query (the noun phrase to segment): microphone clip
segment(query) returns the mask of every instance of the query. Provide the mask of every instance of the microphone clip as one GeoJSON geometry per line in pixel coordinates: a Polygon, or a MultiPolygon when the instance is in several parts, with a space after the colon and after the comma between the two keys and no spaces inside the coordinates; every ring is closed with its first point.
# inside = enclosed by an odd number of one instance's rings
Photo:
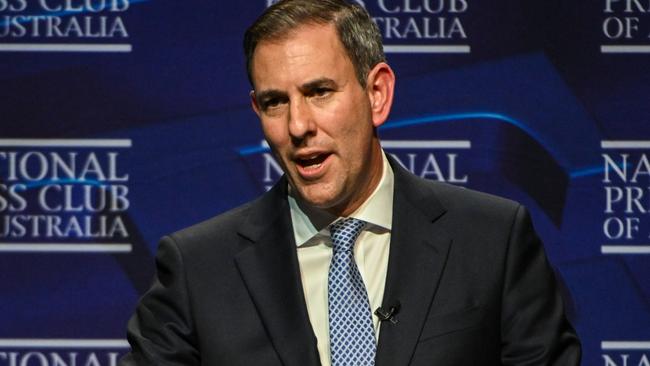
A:
{"type": "Polygon", "coordinates": [[[398,320],[394,317],[398,312],[400,308],[400,304],[401,303],[397,302],[393,305],[389,307],[391,308],[386,309],[382,307],[377,308],[374,314],[378,317],[381,322],[389,321],[393,324],[397,324],[398,320]]]}

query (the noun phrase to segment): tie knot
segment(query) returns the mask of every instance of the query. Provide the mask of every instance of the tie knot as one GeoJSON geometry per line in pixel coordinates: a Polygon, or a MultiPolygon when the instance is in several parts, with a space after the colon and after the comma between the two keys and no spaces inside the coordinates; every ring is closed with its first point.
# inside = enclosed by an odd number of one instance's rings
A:
{"type": "Polygon", "coordinates": [[[346,218],[335,223],[330,226],[330,234],[332,241],[334,251],[351,251],[358,236],[365,226],[366,222],[353,218],[346,218]]]}

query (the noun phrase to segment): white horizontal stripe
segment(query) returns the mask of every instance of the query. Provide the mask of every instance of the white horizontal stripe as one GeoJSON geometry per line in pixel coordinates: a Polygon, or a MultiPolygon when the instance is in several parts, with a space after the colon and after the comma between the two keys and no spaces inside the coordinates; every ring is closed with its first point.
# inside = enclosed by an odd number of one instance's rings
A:
{"type": "Polygon", "coordinates": [[[7,44],[0,44],[0,52],[105,52],[109,53],[118,52],[132,52],[132,45],[128,44],[52,44],[48,43],[44,44],[28,43],[11,43],[7,44]]]}
{"type": "Polygon", "coordinates": [[[471,53],[471,49],[469,45],[384,45],[384,53],[429,53],[433,54],[442,53],[471,53]]]}
{"type": "Polygon", "coordinates": [[[601,341],[601,349],[604,350],[650,350],[650,341],[601,341]]]}
{"type": "Polygon", "coordinates": [[[609,140],[602,140],[601,143],[601,148],[606,149],[633,149],[650,148],[650,141],[636,140],[619,141],[609,140]]]}
{"type": "Polygon", "coordinates": [[[126,340],[118,339],[0,339],[0,347],[5,348],[30,348],[34,347],[41,348],[128,348],[129,344],[126,340]]]}
{"type": "MultiPolygon", "coordinates": [[[[416,149],[437,149],[448,148],[467,149],[471,149],[471,141],[467,140],[383,140],[381,143],[382,147],[389,149],[409,149],[407,148],[416,149]]],[[[268,143],[263,139],[259,145],[264,148],[269,148],[268,143]]]]}
{"type": "Polygon", "coordinates": [[[445,149],[443,148],[467,149],[471,149],[471,141],[467,140],[411,140],[385,140],[381,142],[382,147],[389,149],[445,149]]]}
{"type": "Polygon", "coordinates": [[[0,252],[29,253],[130,253],[132,250],[132,244],[127,244],[107,243],[101,244],[77,243],[0,243],[0,252]]]}
{"type": "Polygon", "coordinates": [[[619,53],[623,54],[634,53],[650,53],[650,45],[601,45],[601,53],[609,53],[614,54],[619,53]]]}
{"type": "Polygon", "coordinates": [[[604,254],[650,254],[650,245],[635,245],[631,246],[615,245],[602,245],[601,248],[601,253],[604,254]]]}
{"type": "Polygon", "coordinates": [[[115,148],[128,148],[132,146],[132,139],[0,139],[0,146],[7,147],[92,147],[115,148]]]}

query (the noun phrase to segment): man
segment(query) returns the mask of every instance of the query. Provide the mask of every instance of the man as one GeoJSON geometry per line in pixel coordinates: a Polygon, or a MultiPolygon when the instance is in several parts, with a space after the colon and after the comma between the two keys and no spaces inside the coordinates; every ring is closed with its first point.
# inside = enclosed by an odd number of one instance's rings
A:
{"type": "Polygon", "coordinates": [[[418,179],[384,155],[375,129],[387,120],[392,104],[395,75],[384,59],[379,32],[365,10],[338,0],[285,0],[269,8],[245,34],[245,48],[252,87],[251,100],[265,136],[285,174],[272,190],[253,202],[162,239],[157,257],[157,276],[151,289],[143,298],[127,329],[132,351],[121,360],[120,365],[490,365],[579,365],[580,345],[565,317],[553,274],[525,209],[513,202],[472,191],[418,179]]]}

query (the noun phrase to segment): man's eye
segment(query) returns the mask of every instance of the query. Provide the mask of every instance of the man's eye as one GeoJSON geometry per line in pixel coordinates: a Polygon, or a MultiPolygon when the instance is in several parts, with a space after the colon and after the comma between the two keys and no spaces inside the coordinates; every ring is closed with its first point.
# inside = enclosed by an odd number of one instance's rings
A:
{"type": "Polygon", "coordinates": [[[281,104],[281,100],[278,98],[275,98],[264,101],[262,104],[264,110],[273,108],[277,107],[281,104]]]}
{"type": "Polygon", "coordinates": [[[317,88],[313,90],[312,95],[312,96],[319,97],[327,96],[332,90],[328,88],[317,88]]]}

